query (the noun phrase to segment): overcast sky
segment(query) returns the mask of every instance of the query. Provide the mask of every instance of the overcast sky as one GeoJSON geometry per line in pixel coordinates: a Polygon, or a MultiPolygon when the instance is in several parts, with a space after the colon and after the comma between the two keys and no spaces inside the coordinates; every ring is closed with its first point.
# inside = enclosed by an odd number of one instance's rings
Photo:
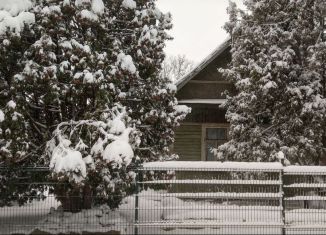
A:
{"type": "MultiPolygon", "coordinates": [[[[165,50],[168,55],[173,55],[184,54],[187,58],[199,63],[203,59],[226,39],[227,35],[223,28],[224,23],[228,20],[228,16],[226,10],[229,0],[158,0],[157,5],[162,12],[170,12],[172,15],[174,28],[169,32],[174,38],[174,40],[167,43],[167,46],[165,50]]],[[[238,6],[243,0],[235,0],[238,6]]]]}

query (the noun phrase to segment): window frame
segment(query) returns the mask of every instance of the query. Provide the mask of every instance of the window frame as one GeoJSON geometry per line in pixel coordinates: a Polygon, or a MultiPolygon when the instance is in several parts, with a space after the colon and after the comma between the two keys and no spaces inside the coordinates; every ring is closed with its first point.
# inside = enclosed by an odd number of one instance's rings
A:
{"type": "Polygon", "coordinates": [[[202,126],[202,132],[201,137],[202,135],[201,142],[201,161],[209,161],[207,160],[206,151],[206,137],[207,129],[210,128],[225,128],[226,130],[226,139],[228,142],[229,138],[229,124],[227,123],[203,123],[202,126]]]}

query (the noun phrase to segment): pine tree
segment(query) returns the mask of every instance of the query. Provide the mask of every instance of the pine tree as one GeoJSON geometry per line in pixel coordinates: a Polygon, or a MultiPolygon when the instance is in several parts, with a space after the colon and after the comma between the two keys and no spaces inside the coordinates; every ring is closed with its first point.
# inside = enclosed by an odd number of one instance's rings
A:
{"type": "Polygon", "coordinates": [[[219,147],[217,153],[218,157],[230,160],[253,161],[276,161],[280,150],[291,164],[317,164],[323,150],[322,137],[324,130],[324,123],[326,107],[326,101],[322,93],[321,76],[311,65],[310,54],[311,47],[315,45],[320,34],[320,19],[316,9],[320,7],[315,0],[289,1],[245,1],[247,13],[238,11],[233,4],[229,10],[231,21],[225,26],[232,37],[232,60],[229,69],[222,71],[235,86],[237,90],[237,95],[228,98],[226,105],[227,111],[226,117],[230,123],[230,141],[219,147]],[[238,13],[242,17],[238,23],[238,13]]]}
{"type": "Polygon", "coordinates": [[[18,186],[17,182],[25,173],[15,169],[33,165],[35,159],[32,158],[30,153],[35,147],[30,142],[30,126],[26,119],[24,106],[19,101],[19,96],[16,89],[14,80],[14,75],[22,69],[21,59],[24,53],[31,45],[34,34],[30,27],[34,22],[34,15],[27,12],[18,12],[17,15],[12,15],[3,11],[0,27],[0,37],[1,41],[0,46],[0,138],[0,167],[6,167],[0,170],[0,206],[9,205],[13,201],[17,201],[23,203],[36,196],[36,188],[32,189],[28,185],[20,184],[18,186]]]}
{"type": "Polygon", "coordinates": [[[136,153],[140,158],[141,162],[174,159],[176,156],[170,154],[169,149],[174,140],[174,130],[189,111],[189,109],[177,109],[177,101],[175,98],[176,88],[168,78],[159,76],[165,56],[164,51],[165,41],[172,38],[165,32],[172,27],[170,13],[164,14],[155,6],[155,0],[136,1],[130,0],[125,0],[121,2],[111,0],[111,6],[116,7],[117,17],[115,27],[118,28],[122,25],[126,30],[125,34],[117,35],[120,44],[124,54],[130,55],[137,70],[136,72],[132,71],[122,71],[122,74],[116,73],[117,77],[123,81],[120,89],[126,92],[122,103],[132,109],[131,117],[137,128],[140,128],[141,137],[140,146],[136,149],[136,153]]]}
{"type": "Polygon", "coordinates": [[[115,1],[89,0],[37,0],[32,12],[35,16],[35,23],[31,27],[32,34],[30,42],[19,59],[21,67],[14,72],[12,81],[17,102],[21,108],[28,139],[28,146],[32,146],[27,155],[31,163],[49,165],[51,172],[50,179],[60,183],[55,188],[56,197],[62,202],[64,209],[74,211],[90,207],[90,195],[97,195],[93,203],[105,203],[114,208],[118,206],[123,197],[132,192],[132,184],[135,179],[133,168],[145,161],[171,158],[168,147],[173,141],[173,130],[189,109],[179,108],[174,97],[176,89],[168,80],[159,78],[160,67],[164,57],[163,49],[165,40],[169,38],[165,31],[171,27],[169,15],[163,15],[155,6],[154,1],[145,1],[137,3],[131,0],[115,1]]]}
{"type": "MultiPolygon", "coordinates": [[[[313,7],[313,11],[315,15],[315,20],[320,19],[320,34],[317,41],[315,45],[311,46],[309,51],[310,53],[308,58],[309,62],[309,69],[316,72],[320,76],[321,84],[321,95],[326,98],[326,63],[325,65],[326,57],[326,3],[321,0],[317,0],[313,7]]],[[[323,132],[322,135],[322,140],[323,150],[322,155],[320,158],[320,164],[325,165],[326,163],[326,119],[322,117],[324,121],[321,128],[323,132]]]]}
{"type": "Polygon", "coordinates": [[[111,22],[113,18],[110,14],[109,7],[100,0],[86,1],[56,1],[38,1],[33,10],[36,20],[33,28],[35,32],[35,42],[25,53],[23,57],[24,68],[21,72],[15,75],[15,85],[20,96],[20,101],[25,107],[28,120],[32,127],[30,142],[39,147],[33,154],[42,157],[37,160],[39,164],[49,164],[52,172],[51,178],[55,181],[63,183],[55,187],[56,194],[66,210],[76,210],[90,206],[87,199],[92,195],[97,195],[95,203],[106,203],[113,207],[117,206],[133,180],[133,176],[127,168],[131,163],[133,155],[131,144],[137,146],[137,133],[133,128],[125,128],[129,121],[128,115],[129,111],[117,102],[121,91],[115,88],[114,77],[115,72],[120,69],[117,62],[119,55],[119,46],[111,32],[111,22]],[[123,145],[124,148],[116,149],[115,145],[123,145]],[[135,138],[129,139],[130,131],[135,138]],[[71,200],[76,197],[85,199],[77,200],[71,200]]]}

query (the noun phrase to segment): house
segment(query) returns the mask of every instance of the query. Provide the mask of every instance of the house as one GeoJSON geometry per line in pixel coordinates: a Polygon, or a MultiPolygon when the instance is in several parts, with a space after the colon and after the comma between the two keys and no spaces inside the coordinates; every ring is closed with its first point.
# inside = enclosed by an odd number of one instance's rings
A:
{"type": "Polygon", "coordinates": [[[187,117],[176,131],[175,140],[173,151],[179,155],[179,160],[186,161],[212,161],[216,159],[209,149],[217,146],[227,141],[228,137],[228,131],[229,125],[225,118],[226,110],[219,106],[225,101],[225,97],[222,93],[226,90],[234,92],[232,84],[225,80],[217,68],[222,68],[227,66],[231,59],[230,48],[231,50],[230,40],[227,40],[217,48],[193,70],[183,78],[176,82],[177,88],[177,97],[180,104],[184,104],[192,108],[192,112],[187,117]]]}

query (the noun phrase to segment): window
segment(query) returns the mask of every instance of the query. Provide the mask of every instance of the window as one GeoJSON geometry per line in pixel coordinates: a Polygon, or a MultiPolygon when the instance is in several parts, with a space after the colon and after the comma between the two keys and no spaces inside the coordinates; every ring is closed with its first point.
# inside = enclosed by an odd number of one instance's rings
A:
{"type": "Polygon", "coordinates": [[[208,161],[216,161],[216,157],[214,155],[211,151],[212,148],[216,148],[227,141],[227,128],[214,128],[208,127],[210,128],[206,128],[205,141],[205,160],[208,161]]]}

